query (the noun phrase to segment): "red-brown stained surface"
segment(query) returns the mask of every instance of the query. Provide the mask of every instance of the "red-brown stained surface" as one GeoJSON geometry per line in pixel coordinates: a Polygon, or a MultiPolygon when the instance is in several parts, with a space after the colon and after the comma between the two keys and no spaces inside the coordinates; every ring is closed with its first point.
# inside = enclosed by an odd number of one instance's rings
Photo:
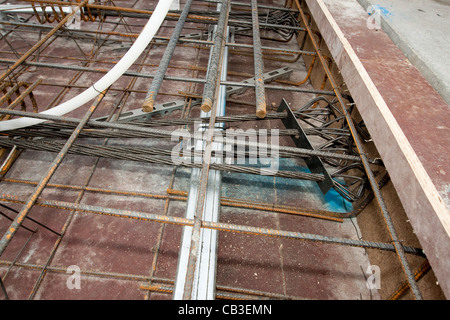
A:
{"type": "Polygon", "coordinates": [[[327,1],[327,6],[366,70],[391,111],[436,187],[444,199],[448,198],[449,193],[450,175],[446,172],[448,168],[450,152],[450,139],[448,123],[450,123],[449,107],[442,98],[423,77],[416,67],[412,65],[401,51],[382,30],[369,30],[366,26],[366,16],[362,14],[363,9],[353,5],[350,9],[344,10],[339,3],[327,1]]]}
{"type": "MultiPolygon", "coordinates": [[[[48,269],[42,283],[36,293],[34,299],[143,299],[149,293],[139,288],[150,276],[173,281],[176,274],[182,227],[151,222],[76,212],[50,265],[58,270],[48,269]],[[81,289],[68,289],[67,282],[69,275],[63,271],[73,264],[92,274],[80,276],[81,289]]],[[[312,299],[364,299],[379,298],[375,292],[373,297],[366,286],[368,260],[363,249],[242,234],[220,231],[218,247],[217,285],[232,286],[312,299]]],[[[170,186],[172,166],[159,166],[148,163],[105,159],[68,155],[49,183],[83,186],[86,182],[91,187],[166,195],[166,188],[189,191],[190,169],[178,168],[175,174],[174,185],[170,186]]],[[[314,184],[270,177],[259,178],[251,175],[237,175],[223,172],[222,196],[293,206],[331,209],[314,184]]],[[[52,249],[57,237],[40,227],[25,247],[30,232],[20,229],[1,258],[0,270],[2,277],[23,247],[21,252],[4,281],[11,299],[27,299],[52,249]]],[[[358,239],[359,234],[351,220],[343,223],[223,206],[221,210],[221,222],[358,239]]],[[[184,216],[186,208],[185,201],[171,201],[165,209],[166,200],[91,192],[86,192],[81,199],[82,204],[133,210],[151,213],[184,216]]],[[[20,157],[5,177],[39,182],[53,159],[54,154],[27,150],[20,157]]],[[[60,232],[71,212],[35,206],[29,215],[60,232]]],[[[178,90],[201,95],[203,86],[184,82],[164,81],[157,103],[181,99],[178,90]]],[[[316,95],[266,90],[268,113],[273,102],[276,108],[283,97],[296,110],[316,95]]],[[[255,107],[244,104],[255,101],[254,91],[248,90],[244,94],[230,97],[239,103],[227,103],[227,115],[254,113],[255,107]]],[[[307,73],[301,58],[293,64],[265,59],[264,72],[288,65],[294,70],[290,80],[301,81],[307,73]]],[[[180,47],[175,52],[170,65],[181,67],[196,66],[197,49],[180,47]]],[[[63,40],[56,42],[41,54],[82,57],[74,42],[63,40]]],[[[79,190],[46,188],[41,198],[74,202],[80,194],[79,190]]],[[[229,60],[229,71],[253,73],[253,58],[234,53],[229,60]]],[[[2,181],[0,188],[2,193],[17,194],[24,198],[32,193],[34,186],[2,181]]],[[[163,147],[167,145],[167,140],[151,139],[124,139],[119,141],[110,139],[109,144],[163,147]]],[[[93,118],[110,114],[122,92],[110,90],[93,118]]],[[[153,45],[141,72],[153,73],[165,47],[153,45]]],[[[44,78],[65,84],[76,72],[39,69],[44,78]]],[[[98,60],[118,61],[125,50],[118,48],[117,44],[111,44],[99,52],[98,60]]],[[[61,88],[38,86],[40,105],[47,105],[61,88]]],[[[267,122],[247,122],[239,126],[243,129],[276,128],[285,129],[280,121],[267,122]]],[[[145,96],[143,92],[132,92],[125,105],[124,111],[140,108],[145,96]]],[[[75,84],[89,86],[102,76],[96,73],[85,73],[75,84]]],[[[263,40],[263,46],[299,48],[295,40],[287,44],[263,40]]],[[[167,74],[183,77],[191,77],[194,71],[172,68],[167,74]]],[[[145,91],[150,84],[150,79],[138,79],[132,89],[145,91]]],[[[121,90],[130,84],[132,77],[123,77],[111,88],[121,90]]],[[[206,67],[209,51],[200,49],[198,66],[206,67]]],[[[151,293],[150,299],[171,299],[171,294],[151,293]]],[[[0,233],[4,233],[10,222],[0,216],[0,233]]],[[[251,37],[237,37],[236,42],[251,43],[251,37]]],[[[198,31],[199,24],[188,24],[190,33],[198,31]]],[[[109,69],[112,65],[98,62],[92,66],[109,69]]],[[[69,116],[80,117],[86,111],[84,107],[69,116]]],[[[294,145],[288,136],[280,139],[284,145],[294,145]]],[[[136,7],[150,9],[147,1],[140,1],[136,7]]],[[[173,29],[164,27],[159,35],[170,35],[173,29]]],[[[63,101],[82,91],[73,88],[63,101]]],[[[242,81],[245,77],[229,76],[231,81],[242,81]]],[[[258,1],[265,4],[280,5],[278,1],[258,1]]],[[[192,117],[198,116],[200,108],[196,107],[191,113],[192,117]]],[[[115,1],[117,5],[127,6],[128,1],[115,1]]],[[[27,73],[24,78],[33,79],[37,74],[27,73]]],[[[174,112],[172,118],[180,118],[180,112],[174,112]]],[[[198,77],[205,78],[205,71],[200,71],[198,77]]],[[[89,139],[81,139],[76,142],[94,142],[89,139]]],[[[140,28],[132,26],[132,32],[139,32],[140,28]]],[[[18,211],[21,204],[11,204],[18,211]]],[[[42,56],[41,61],[53,61],[42,56]]],[[[230,123],[230,128],[237,128],[235,123],[230,123]]],[[[116,31],[128,32],[122,27],[116,31]]],[[[308,82],[305,87],[312,88],[308,82]]]]}
{"type": "MultiPolygon", "coordinates": [[[[448,173],[450,136],[448,124],[450,120],[449,107],[441,97],[382,30],[371,30],[367,28],[366,23],[368,16],[356,1],[324,1],[333,18],[361,62],[368,75],[375,85],[412,148],[440,196],[437,201],[441,206],[438,210],[439,215],[432,209],[420,210],[428,199],[424,198],[422,189],[433,187],[413,178],[413,174],[405,168],[409,165],[386,128],[384,119],[375,117],[381,113],[369,109],[368,104],[360,103],[361,113],[374,139],[375,144],[383,157],[390,172],[392,180],[419,239],[438,276],[439,280],[447,294],[450,287],[449,283],[448,264],[450,260],[448,225],[448,217],[450,176],[448,173]],[[441,208],[447,206],[447,212],[442,212],[441,208]]],[[[367,89],[361,85],[359,73],[355,70],[346,52],[339,52],[339,62],[343,76],[355,101],[360,102],[369,96],[367,89]]],[[[319,24],[322,32],[327,28],[328,37],[334,37],[329,25],[320,20],[319,24]]],[[[370,104],[370,108],[377,108],[374,104],[370,104]]]]}

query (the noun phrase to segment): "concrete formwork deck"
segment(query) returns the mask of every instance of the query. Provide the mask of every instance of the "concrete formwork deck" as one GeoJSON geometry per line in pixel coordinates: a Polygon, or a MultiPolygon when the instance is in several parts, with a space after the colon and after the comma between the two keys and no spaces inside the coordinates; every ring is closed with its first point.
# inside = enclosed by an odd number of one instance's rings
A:
{"type": "MultiPolygon", "coordinates": [[[[2,256],[0,269],[9,298],[17,299],[171,299],[180,251],[182,226],[44,207],[34,206],[29,215],[60,233],[67,227],[62,239],[40,226],[34,234],[21,227],[2,256]],[[70,266],[81,269],[81,289],[71,289],[68,283],[70,266]]],[[[222,294],[231,288],[256,293],[252,297],[268,296],[285,299],[380,299],[380,294],[376,288],[368,288],[371,261],[366,250],[362,248],[223,231],[219,231],[217,253],[216,290],[222,294]]],[[[72,155],[68,155],[40,198],[179,217],[184,217],[186,210],[186,196],[190,183],[190,169],[131,161],[72,155]],[[181,191],[182,196],[176,199],[167,189],[181,191]]],[[[236,199],[240,201],[287,205],[291,208],[308,208],[341,212],[352,212],[352,206],[338,196],[322,195],[316,183],[270,176],[257,176],[223,171],[221,197],[236,199]]],[[[255,209],[221,205],[219,222],[358,240],[365,239],[354,218],[340,222],[255,209]]],[[[405,97],[393,94],[400,84],[395,81],[386,83],[385,72],[369,63],[377,52],[360,27],[348,23],[356,19],[365,20],[364,10],[354,1],[341,2],[352,14],[352,19],[347,19],[337,3],[326,1],[325,5],[351,44],[358,48],[357,52],[367,71],[385,100],[397,106],[405,97]]],[[[34,184],[42,178],[56,154],[48,152],[27,150],[22,152],[2,180],[0,190],[5,194],[13,194],[25,199],[33,192],[34,184]]],[[[122,77],[109,91],[94,117],[104,117],[118,109],[118,98],[126,98],[122,112],[139,108],[149,85],[149,79],[122,77]]],[[[205,79],[209,51],[195,45],[184,45],[176,49],[167,75],[205,79]]],[[[321,33],[354,98],[359,109],[366,101],[358,101],[359,93],[346,73],[348,66],[327,30],[327,20],[318,9],[318,1],[306,1],[321,33]]],[[[418,89],[412,86],[415,82],[424,92],[419,98],[433,102],[427,110],[436,116],[435,129],[445,118],[436,114],[443,109],[442,101],[404,57],[393,66],[386,58],[387,68],[396,67],[405,76],[414,77],[414,82],[406,82],[412,91],[418,89]]],[[[80,48],[87,54],[94,47],[91,42],[69,41],[63,38],[57,40],[40,53],[39,62],[69,63],[59,57],[66,55],[84,61],[80,48]]],[[[361,111],[408,215],[418,209],[403,201],[412,195],[402,195],[398,182],[407,184],[395,174],[403,163],[392,160],[383,147],[384,137],[379,138],[370,121],[361,111]]],[[[264,71],[271,71],[287,65],[294,70],[288,79],[298,81],[307,77],[309,64],[301,58],[286,54],[264,59],[264,71]]],[[[158,103],[202,95],[203,86],[185,82],[165,81],[158,103]]],[[[427,145],[441,146],[441,151],[424,149],[417,155],[428,173],[437,168],[445,170],[446,150],[441,139],[430,130],[427,145]]],[[[237,73],[254,74],[252,52],[233,48],[237,51],[229,56],[229,80],[240,81],[247,78],[237,73]]],[[[92,69],[107,69],[123,55],[129,42],[118,43],[110,42],[97,53],[89,64],[92,69]]],[[[267,105],[276,107],[284,97],[295,110],[314,98],[317,94],[286,91],[266,90],[267,105]]],[[[230,98],[226,106],[226,115],[250,114],[254,112],[255,95],[253,89],[230,98]]],[[[155,73],[165,47],[155,42],[140,60],[142,64],[133,66],[133,71],[155,73]]],[[[167,147],[168,139],[110,139],[108,145],[159,147],[167,147]]],[[[2,45],[2,58],[13,59],[10,46],[27,49],[36,42],[36,37],[26,37],[19,34],[2,45]]],[[[285,129],[280,120],[248,121],[238,126],[231,122],[229,127],[245,129],[285,129]]],[[[74,71],[57,71],[36,67],[46,83],[54,79],[64,84],[75,75],[74,71]]],[[[440,281],[445,259],[441,263],[433,259],[433,251],[422,241],[427,232],[417,232],[420,242],[409,242],[404,245],[423,246],[440,281]]],[[[38,86],[36,96],[40,104],[47,105],[59,90],[47,84],[38,86]]],[[[91,85],[100,75],[82,73],[69,92],[69,96],[82,91],[76,86],[91,85]]],[[[385,35],[378,32],[373,36],[391,52],[388,59],[400,59],[401,54],[385,35]]],[[[295,38],[285,43],[262,38],[263,45],[296,50],[299,44],[295,38]]],[[[406,124],[399,123],[415,151],[414,139],[425,139],[402,117],[406,124]]],[[[282,159],[280,168],[292,171],[305,171],[303,160],[282,159]]],[[[199,106],[193,106],[187,114],[177,111],[160,118],[175,119],[200,116],[199,106]]],[[[118,26],[117,32],[138,33],[145,19],[130,20],[137,25],[118,26]]],[[[184,34],[207,31],[209,26],[188,22],[184,34]]],[[[216,3],[194,1],[193,10],[215,10],[216,3]]],[[[176,21],[166,21],[158,36],[171,36],[176,21]]],[[[21,81],[34,82],[37,75],[31,71],[21,74],[21,81]]],[[[0,234],[7,232],[10,221],[0,216],[0,234]]],[[[410,219],[416,232],[416,223],[427,225],[437,222],[434,217],[426,219],[426,223],[414,222],[414,214],[410,219]]],[[[103,139],[83,138],[78,143],[104,143],[103,139]]],[[[248,36],[236,36],[236,43],[252,44],[248,36]]],[[[135,8],[149,10],[147,1],[136,1],[135,8]]],[[[279,138],[282,145],[295,146],[288,136],[279,138]]],[[[282,6],[278,1],[257,1],[263,5],[282,6]]],[[[311,81],[306,81],[300,88],[317,89],[311,81]]],[[[81,118],[86,107],[69,115],[81,118]]],[[[433,182],[442,178],[439,173],[429,174],[433,182]]],[[[12,209],[21,210],[21,204],[7,203],[12,209]]],[[[128,6],[129,1],[114,1],[117,6],[128,6]]],[[[263,36],[273,36],[270,32],[261,30],[263,36]]],[[[388,251],[384,257],[392,258],[394,254],[388,251]]],[[[24,225],[33,228],[33,224],[27,220],[24,225]]],[[[441,297],[433,292],[431,298],[441,297]]],[[[393,289],[401,283],[394,282],[393,289]]]]}

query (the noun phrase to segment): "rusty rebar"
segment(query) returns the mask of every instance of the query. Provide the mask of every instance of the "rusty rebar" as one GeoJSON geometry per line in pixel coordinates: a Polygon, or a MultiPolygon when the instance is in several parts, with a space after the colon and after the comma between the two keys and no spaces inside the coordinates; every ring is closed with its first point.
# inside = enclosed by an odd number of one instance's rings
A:
{"type": "Polygon", "coordinates": [[[104,97],[104,93],[101,93],[95,102],[88,110],[83,117],[69,139],[66,142],[63,147],[54,160],[44,176],[37,186],[20,211],[3,236],[0,241],[0,256],[1,256],[23,222],[41,194],[49,181],[67,154],[70,148],[76,140],[82,129],[104,97]]]}
{"type": "Polygon", "coordinates": [[[221,66],[222,54],[222,49],[226,41],[226,37],[228,17],[229,10],[228,9],[228,1],[226,5],[222,5],[218,22],[217,27],[214,34],[214,43],[210,59],[210,64],[209,64],[202,98],[201,109],[205,112],[210,112],[214,102],[214,98],[217,86],[217,82],[220,81],[221,66]]]}
{"type": "Polygon", "coordinates": [[[332,74],[312,34],[311,28],[306,24],[306,17],[302,8],[298,0],[295,0],[296,5],[303,21],[306,27],[312,43],[318,55],[318,57],[335,93],[347,122],[360,156],[368,178],[369,182],[379,206],[396,252],[410,287],[416,299],[421,300],[422,296],[411,269],[405,256],[405,250],[398,237],[393,223],[371,168],[367,157],[350,114],[349,114],[345,103],[332,74]]]}
{"type": "Polygon", "coordinates": [[[187,0],[171,37],[159,65],[145,99],[143,105],[143,109],[145,112],[149,112],[153,111],[156,98],[162,84],[164,76],[167,70],[171,59],[176,47],[191,6],[193,0],[187,0]]]}
{"type": "Polygon", "coordinates": [[[256,111],[256,116],[259,118],[264,118],[266,114],[266,101],[265,96],[264,81],[263,77],[264,69],[262,54],[261,44],[261,40],[259,26],[259,21],[257,4],[257,0],[251,0],[252,8],[253,35],[254,66],[255,78],[256,111]]]}
{"type": "MultiPolygon", "coordinates": [[[[218,222],[200,221],[200,227],[222,231],[252,235],[266,236],[270,237],[309,241],[330,244],[373,249],[385,251],[396,252],[395,246],[391,243],[362,240],[358,240],[347,238],[333,237],[315,234],[266,228],[248,226],[229,223],[218,222]]],[[[126,218],[185,226],[194,226],[196,219],[191,219],[151,213],[113,208],[108,207],[94,206],[76,203],[53,200],[40,199],[35,202],[35,205],[66,210],[73,210],[81,212],[104,215],[121,218],[126,218]]],[[[4,201],[18,203],[26,203],[26,200],[18,196],[0,193],[0,201],[4,201]]],[[[423,249],[408,246],[404,246],[405,253],[418,256],[424,256],[423,249]]]]}

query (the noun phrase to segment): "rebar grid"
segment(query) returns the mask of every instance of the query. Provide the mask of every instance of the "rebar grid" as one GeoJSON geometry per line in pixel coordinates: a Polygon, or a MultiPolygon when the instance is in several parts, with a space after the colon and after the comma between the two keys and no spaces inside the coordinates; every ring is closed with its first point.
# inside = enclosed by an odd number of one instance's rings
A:
{"type": "MultiPolygon", "coordinates": [[[[372,166],[382,169],[382,162],[368,157],[362,149],[361,136],[366,134],[363,124],[354,122],[344,100],[351,102],[351,97],[343,95],[335,85],[329,66],[330,60],[321,53],[314,33],[298,1],[296,10],[267,6],[258,1],[246,4],[223,1],[220,13],[215,12],[216,1],[190,1],[186,11],[169,13],[159,35],[152,42],[143,57],[125,75],[119,84],[112,85],[81,120],[79,112],[69,117],[53,117],[34,113],[51,108],[87,86],[83,82],[98,73],[105,73],[127,48],[119,45],[137,37],[142,23],[153,11],[138,5],[138,0],[129,8],[107,2],[101,3],[75,2],[81,11],[81,28],[70,30],[65,23],[77,12],[65,15],[60,9],[70,1],[33,1],[33,13],[17,15],[15,21],[0,21],[4,33],[3,40],[15,55],[11,60],[11,52],[1,50],[3,104],[7,104],[0,112],[5,120],[15,116],[25,116],[46,119],[50,122],[30,128],[3,133],[0,143],[4,161],[1,171],[3,185],[35,185],[35,190],[25,197],[7,192],[0,194],[0,201],[26,203],[8,227],[0,243],[1,256],[34,207],[50,207],[69,214],[44,264],[36,265],[12,261],[2,261],[3,265],[40,269],[40,274],[27,298],[35,299],[48,272],[66,272],[67,268],[51,266],[63,240],[78,212],[157,222],[161,226],[149,275],[124,275],[102,271],[82,272],[96,277],[127,278],[142,282],[141,290],[147,290],[147,299],[151,292],[173,292],[174,280],[155,277],[165,224],[193,227],[184,298],[190,299],[200,243],[199,233],[203,229],[207,229],[344,246],[378,249],[397,254],[416,298],[421,296],[404,253],[425,257],[420,249],[400,244],[379,190],[388,176],[376,180],[372,166]],[[262,169],[230,164],[214,164],[209,160],[217,154],[211,149],[213,142],[227,142],[210,129],[202,139],[207,145],[202,153],[191,153],[192,158],[201,155],[203,163],[173,164],[169,148],[148,147],[148,139],[171,139],[176,128],[188,129],[179,138],[191,137],[193,123],[202,122],[213,128],[218,124],[250,126],[271,121],[278,124],[285,114],[266,112],[266,94],[316,95],[293,112],[309,136],[315,136],[320,142],[314,151],[290,146],[279,146],[279,157],[301,159],[318,156],[329,166],[335,189],[343,198],[355,203],[355,208],[347,213],[335,212],[318,208],[299,208],[261,201],[221,197],[220,206],[296,215],[339,223],[360,213],[372,199],[376,199],[386,220],[393,243],[367,241],[233,223],[203,221],[202,214],[210,170],[259,175],[262,169]],[[172,168],[167,192],[144,192],[93,187],[89,185],[98,168],[101,159],[123,160],[172,168]],[[169,216],[169,205],[176,201],[187,201],[187,193],[174,193],[177,172],[185,167],[202,169],[194,219],[169,216]],[[7,175],[20,156],[20,149],[60,153],[41,181],[32,181],[7,175]],[[125,195],[131,202],[140,197],[164,200],[163,213],[83,204],[83,200],[90,193],[125,195]],[[264,60],[280,63],[296,63],[301,56],[313,56],[313,62],[302,81],[277,80],[277,85],[263,83],[262,78],[264,60]],[[242,87],[245,100],[255,92],[254,114],[243,113],[221,117],[216,115],[218,87],[222,85],[242,87]],[[66,154],[78,154],[95,159],[82,185],[50,183],[53,173],[58,170],[66,154]],[[253,62],[255,83],[240,82],[252,73],[227,73],[238,79],[233,81],[219,79],[225,46],[230,49],[231,59],[249,56],[253,62]],[[166,101],[174,97],[185,97],[184,107],[167,118],[157,118],[151,115],[157,96],[166,101]],[[115,122],[120,116],[144,103],[149,85],[148,79],[154,79],[149,92],[151,99],[148,121],[115,122]],[[199,118],[193,104],[194,98],[166,83],[189,84],[189,92],[198,92],[204,111],[212,111],[209,118],[199,118]],[[39,198],[41,193],[50,189],[78,191],[75,202],[39,198]],[[181,48],[192,51],[196,57],[194,66],[171,64],[173,53],[181,48]],[[307,86],[312,69],[318,61],[326,74],[322,87],[318,90],[307,86]],[[315,51],[306,51],[300,44],[298,49],[278,45],[301,36],[313,43],[315,51]],[[226,41],[226,26],[237,28],[235,37],[250,38],[253,45],[226,41]],[[72,41],[73,55],[62,56],[52,52],[63,39],[72,41]],[[281,25],[264,22],[270,14],[278,19],[288,14],[293,25],[281,25]],[[212,62],[205,67],[200,64],[204,49],[212,50],[212,62]],[[36,10],[44,4],[53,10],[51,14],[38,15],[36,10]],[[212,41],[206,38],[210,25],[219,25],[212,41]],[[107,121],[88,120],[94,111],[100,116],[107,116],[107,121]],[[34,35],[26,30],[39,27],[39,40],[33,44],[34,35]],[[64,81],[48,76],[59,70],[64,81]],[[191,75],[179,76],[171,71],[191,71],[191,75]],[[333,91],[323,90],[325,81],[331,84],[333,91]],[[47,89],[51,94],[50,100],[42,98],[47,89]],[[104,54],[111,51],[113,45],[115,54],[112,58],[104,54]],[[262,38],[274,45],[262,46],[262,38]],[[175,130],[158,129],[164,125],[175,130]],[[21,111],[10,110],[21,105],[21,111]],[[34,74],[42,75],[36,81],[34,74]],[[49,31],[43,38],[40,33],[49,31]],[[20,86],[27,88],[20,93],[20,86]],[[292,60],[284,59],[289,54],[292,60]],[[293,13],[299,14],[298,21],[293,13]],[[234,11],[238,7],[243,11],[234,11]]],[[[239,288],[235,289],[217,285],[216,298],[264,298],[298,299],[303,297],[239,288]]],[[[322,182],[323,176],[304,172],[280,170],[271,176],[322,182]]],[[[233,140],[233,149],[243,145],[245,157],[250,155],[252,142],[240,143],[233,140]]],[[[287,129],[280,135],[295,136],[297,132],[287,129]]],[[[255,147],[272,149],[270,144],[258,143],[255,147]]],[[[240,95],[236,94],[233,101],[239,101],[240,95]]],[[[8,284],[5,274],[2,281],[8,284]]]]}

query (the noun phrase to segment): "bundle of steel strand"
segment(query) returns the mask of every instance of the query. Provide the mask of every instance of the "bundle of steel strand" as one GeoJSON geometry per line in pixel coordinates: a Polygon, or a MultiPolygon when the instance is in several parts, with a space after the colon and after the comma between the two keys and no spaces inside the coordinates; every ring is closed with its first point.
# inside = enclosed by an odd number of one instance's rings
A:
{"type": "Polygon", "coordinates": [[[383,216],[385,223],[395,249],[395,251],[400,262],[404,273],[415,298],[419,300],[423,299],[422,295],[413,274],[410,266],[405,256],[405,250],[401,243],[401,241],[398,237],[396,229],[393,223],[392,219],[378,185],[364,149],[360,138],[357,134],[357,131],[352,118],[343,100],[344,98],[339,91],[334,78],[322,54],[318,44],[313,36],[311,28],[307,23],[307,19],[304,11],[299,1],[295,0],[295,4],[299,12],[304,25],[305,25],[309,36],[325,72],[336,94],[340,107],[353,136],[355,144],[359,153],[371,187],[383,216]]]}
{"type": "MultiPolygon", "coordinates": [[[[195,167],[200,165],[193,166],[195,159],[201,159],[204,152],[191,150],[175,152],[172,150],[152,147],[130,146],[105,146],[89,144],[81,144],[73,146],[69,153],[88,156],[96,156],[108,158],[126,160],[156,163],[167,165],[175,165],[180,164],[186,167],[195,167]]],[[[234,152],[230,155],[222,152],[213,152],[214,157],[227,157],[228,164],[215,164],[213,167],[223,171],[236,172],[254,174],[269,174],[280,177],[298,179],[314,180],[317,177],[313,177],[296,172],[276,170],[272,173],[269,169],[241,166],[237,165],[254,155],[254,150],[237,150],[240,152],[234,152]]],[[[366,176],[359,176],[345,172],[352,170],[360,164],[342,165],[338,170],[331,172],[331,176],[335,178],[344,178],[349,181],[347,185],[334,180],[334,188],[349,201],[355,202],[364,196],[366,176]],[[349,188],[352,187],[357,190],[353,191],[349,188]]],[[[62,143],[53,141],[34,140],[34,141],[12,139],[0,139],[0,146],[8,148],[13,147],[21,149],[29,149],[41,151],[57,151],[62,147],[62,143]]],[[[293,154],[283,153],[278,153],[277,156],[287,158],[293,157],[293,154]]]]}
{"type": "MultiPolygon", "coordinates": [[[[277,34],[285,41],[289,41],[298,30],[294,29],[299,27],[299,25],[292,13],[284,11],[278,10],[269,10],[266,12],[262,12],[258,13],[259,17],[258,20],[260,25],[262,25],[264,32],[271,31],[277,34]],[[284,25],[288,28],[283,28],[284,25]]],[[[235,18],[231,21],[235,23],[233,25],[239,28],[236,33],[240,35],[248,35],[244,32],[252,30],[251,26],[248,26],[248,23],[252,21],[251,14],[242,13],[239,15],[235,15],[231,16],[234,18],[238,17],[240,22],[234,22],[235,18]]]]}
{"type": "MultiPolygon", "coordinates": [[[[202,123],[206,123],[209,121],[209,117],[195,117],[191,118],[171,118],[151,119],[151,121],[146,121],[132,120],[128,121],[124,119],[117,122],[127,124],[132,124],[147,127],[175,126],[180,125],[189,125],[202,122],[202,123]]],[[[253,114],[244,114],[242,115],[218,116],[216,121],[217,123],[232,122],[257,121],[262,120],[253,114]]],[[[305,130],[310,130],[311,134],[321,130],[326,131],[330,134],[344,134],[351,137],[349,130],[344,128],[326,127],[320,127],[316,126],[312,128],[305,128],[305,130]]],[[[47,129],[51,128],[56,129],[63,129],[66,125],[59,125],[55,123],[44,123],[31,127],[34,129],[47,129]]],[[[276,113],[266,113],[265,120],[274,120],[287,118],[285,113],[274,112],[276,113]]],[[[303,117],[303,113],[294,112],[297,116],[303,117]]],[[[327,113],[318,113],[315,115],[322,115],[327,113]]],[[[317,112],[319,112],[324,109],[317,109],[317,112]]],[[[304,117],[311,117],[310,113],[309,115],[304,117]]]]}
{"type": "MultiPolygon", "coordinates": [[[[72,126],[57,125],[47,124],[37,130],[28,130],[18,129],[7,133],[12,137],[16,136],[27,137],[58,138],[64,138],[68,136],[68,131],[72,126]]],[[[228,131],[226,135],[227,138],[256,138],[259,136],[265,136],[269,137],[273,135],[282,136],[291,136],[299,133],[294,129],[268,130],[266,129],[260,129],[248,132],[232,131],[228,131]]],[[[108,130],[99,130],[86,128],[80,135],[80,137],[101,138],[148,138],[153,137],[155,135],[143,133],[129,134],[125,132],[112,132],[108,130]]],[[[164,137],[169,139],[171,137],[164,137]]],[[[311,131],[313,134],[315,131],[311,131]]]]}
{"type": "MultiPolygon", "coordinates": [[[[215,142],[229,143],[248,147],[252,147],[264,148],[270,152],[274,147],[279,151],[290,152],[299,156],[314,156],[352,161],[361,162],[360,157],[352,155],[314,150],[283,146],[273,146],[269,144],[261,143],[256,143],[245,141],[236,141],[233,139],[228,139],[223,137],[215,137],[215,142]]],[[[160,138],[162,137],[171,138],[174,133],[172,131],[136,126],[128,124],[105,122],[90,120],[85,128],[106,128],[122,130],[132,133],[145,133],[151,136],[160,138]]],[[[23,116],[60,122],[67,124],[77,124],[81,121],[76,118],[54,116],[21,111],[0,109],[0,114],[5,114],[23,116]]],[[[191,133],[180,131],[176,134],[181,138],[186,138],[191,139],[191,133]]],[[[370,164],[382,165],[382,161],[379,159],[373,159],[367,158],[370,164]]]]}
{"type": "MultiPolygon", "coordinates": [[[[174,161],[171,156],[173,151],[164,151],[160,149],[147,149],[145,153],[143,149],[108,146],[86,145],[74,144],[68,151],[69,154],[103,157],[123,160],[138,161],[166,165],[179,165],[191,168],[199,168],[203,165],[190,159],[184,162],[182,158],[178,161],[174,161]]],[[[261,175],[269,175],[279,177],[309,180],[316,181],[321,181],[324,179],[322,175],[290,171],[272,170],[269,168],[259,168],[225,164],[211,164],[211,169],[239,173],[243,173],[261,175]]],[[[15,140],[5,139],[0,139],[0,146],[5,147],[11,147],[15,146],[19,148],[24,148],[36,150],[58,152],[64,144],[58,143],[53,143],[38,141],[15,140]]]]}

